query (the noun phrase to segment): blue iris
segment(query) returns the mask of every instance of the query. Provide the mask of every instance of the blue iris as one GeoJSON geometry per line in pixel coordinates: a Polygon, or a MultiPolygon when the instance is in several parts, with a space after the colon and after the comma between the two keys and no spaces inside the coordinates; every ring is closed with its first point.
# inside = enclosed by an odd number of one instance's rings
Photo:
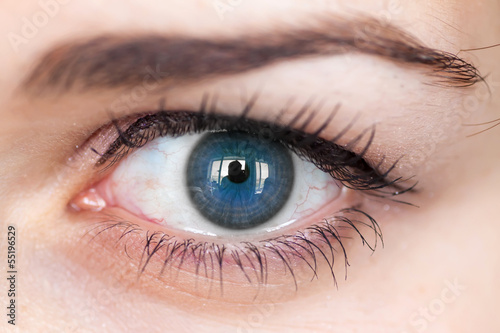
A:
{"type": "Polygon", "coordinates": [[[190,155],[187,170],[187,183],[191,200],[199,212],[206,218],[217,225],[232,229],[245,229],[254,227],[264,223],[277,214],[287,201],[293,186],[294,176],[293,162],[289,150],[280,143],[261,139],[250,134],[235,131],[209,133],[199,142],[190,155]]]}

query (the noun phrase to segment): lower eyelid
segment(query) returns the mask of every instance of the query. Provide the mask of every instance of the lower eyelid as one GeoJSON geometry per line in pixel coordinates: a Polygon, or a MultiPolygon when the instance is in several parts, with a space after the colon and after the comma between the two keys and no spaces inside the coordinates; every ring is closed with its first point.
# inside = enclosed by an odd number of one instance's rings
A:
{"type": "Polygon", "coordinates": [[[257,296],[266,299],[278,293],[286,295],[315,279],[331,279],[332,287],[336,282],[337,277],[343,278],[347,263],[346,253],[348,249],[343,244],[346,238],[364,238],[362,243],[373,250],[381,244],[382,236],[379,226],[371,217],[356,209],[344,209],[329,218],[330,224],[323,221],[286,237],[282,236],[265,241],[261,238],[252,242],[232,241],[225,243],[219,239],[190,239],[167,235],[164,230],[146,229],[138,224],[134,224],[123,212],[113,211],[97,214],[83,213],[82,219],[88,218],[99,222],[84,227],[85,235],[80,242],[93,257],[90,269],[105,270],[118,270],[106,274],[120,277],[125,284],[143,289],[145,285],[151,294],[169,295],[186,293],[197,298],[218,299],[231,302],[252,302],[257,296]]]}

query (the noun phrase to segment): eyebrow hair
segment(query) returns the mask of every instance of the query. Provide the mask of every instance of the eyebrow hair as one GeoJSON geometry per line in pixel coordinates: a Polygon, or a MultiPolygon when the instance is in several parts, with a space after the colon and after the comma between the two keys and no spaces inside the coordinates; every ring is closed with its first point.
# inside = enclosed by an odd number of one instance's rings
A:
{"type": "Polygon", "coordinates": [[[314,26],[297,29],[278,29],[272,32],[243,35],[238,38],[205,39],[154,34],[133,36],[107,35],[63,44],[47,52],[37,63],[33,71],[28,74],[21,87],[26,90],[41,93],[50,90],[65,92],[75,89],[84,90],[95,88],[114,88],[142,84],[147,76],[152,76],[163,84],[184,82],[245,72],[281,61],[310,56],[340,55],[350,53],[367,54],[384,58],[400,64],[408,64],[422,67],[433,77],[436,85],[459,87],[467,87],[484,80],[475,66],[451,53],[427,47],[400,28],[369,18],[351,20],[330,18],[325,20],[316,20],[314,26]]]}

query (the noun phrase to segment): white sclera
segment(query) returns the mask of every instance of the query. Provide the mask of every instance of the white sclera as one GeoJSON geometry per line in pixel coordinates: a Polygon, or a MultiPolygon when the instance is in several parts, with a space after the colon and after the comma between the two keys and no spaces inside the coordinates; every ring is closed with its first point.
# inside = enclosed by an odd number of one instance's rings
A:
{"type": "Polygon", "coordinates": [[[191,152],[204,134],[192,134],[176,138],[168,137],[159,138],[132,153],[122,161],[105,183],[103,190],[109,205],[120,207],[139,217],[170,228],[201,234],[213,236],[233,236],[239,234],[259,233],[274,231],[310,216],[340,195],[342,189],[332,177],[318,169],[314,164],[301,160],[297,155],[293,156],[295,175],[293,189],[286,203],[280,211],[266,223],[252,229],[240,231],[231,230],[216,225],[205,218],[201,215],[189,197],[186,179],[186,168],[191,152]]]}

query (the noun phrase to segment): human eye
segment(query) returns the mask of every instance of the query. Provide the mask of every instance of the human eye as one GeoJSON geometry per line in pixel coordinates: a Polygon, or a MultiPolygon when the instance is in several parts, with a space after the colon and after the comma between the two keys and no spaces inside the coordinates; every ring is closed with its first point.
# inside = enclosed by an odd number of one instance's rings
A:
{"type": "Polygon", "coordinates": [[[277,118],[265,121],[252,117],[253,99],[242,109],[230,115],[218,112],[215,105],[209,111],[204,98],[198,111],[165,110],[160,106],[157,111],[123,119],[112,119],[96,136],[114,136],[113,140],[101,150],[89,142],[87,146],[96,157],[95,168],[101,175],[99,181],[76,197],[70,205],[77,211],[100,212],[93,218],[99,221],[88,231],[93,242],[102,241],[116,243],[127,250],[128,260],[135,261],[139,275],[152,274],[170,286],[178,287],[172,276],[183,276],[182,290],[204,297],[231,295],[242,285],[256,292],[267,285],[283,284],[296,289],[306,281],[330,275],[336,283],[338,269],[347,270],[349,249],[344,245],[345,239],[357,238],[359,242],[350,246],[366,246],[373,251],[382,240],[382,232],[377,222],[365,210],[367,206],[377,206],[372,201],[395,201],[396,196],[412,189],[406,180],[391,174],[397,163],[382,167],[383,160],[366,162],[365,156],[376,133],[376,126],[369,127],[342,145],[337,144],[351,127],[342,128],[329,140],[323,138],[323,131],[332,122],[342,105],[336,105],[316,127],[309,126],[317,112],[305,113],[311,105],[305,104],[287,123],[277,118]]]}
{"type": "MultiPolygon", "coordinates": [[[[243,42],[215,36],[206,40],[190,36],[139,35],[134,37],[114,35],[67,42],[49,51],[25,80],[23,91],[50,115],[43,119],[47,125],[57,124],[58,150],[59,164],[45,164],[45,168],[57,167],[45,197],[53,197],[49,222],[57,237],[43,237],[74,273],[76,285],[91,283],[94,293],[112,288],[112,298],[95,295],[95,303],[123,302],[122,314],[142,300],[157,300],[173,311],[197,308],[201,314],[213,314],[212,307],[228,313],[260,303],[294,302],[321,296],[326,289],[330,295],[362,276],[367,285],[377,267],[359,261],[378,259],[382,243],[382,228],[387,242],[387,230],[394,233],[415,210],[409,203],[419,205],[433,183],[423,167],[435,151],[428,146],[447,140],[435,134],[454,125],[441,122],[450,100],[459,101],[464,87],[480,80],[475,69],[447,54],[420,47],[417,58],[404,32],[382,30],[388,38],[368,35],[370,44],[357,44],[356,35],[333,24],[334,32],[347,35],[354,49],[344,49],[328,25],[319,31],[276,32],[266,37],[252,35],[243,42]],[[436,96],[433,105],[421,102],[426,96],[436,96]]],[[[404,239],[396,231],[391,241],[404,239]]]]}
{"type": "Polygon", "coordinates": [[[492,278],[498,275],[498,198],[497,124],[499,105],[499,68],[498,2],[486,0],[472,6],[464,1],[128,1],[124,2],[43,0],[9,2],[0,25],[4,30],[0,134],[0,223],[9,247],[9,271],[7,313],[2,326],[29,332],[391,332],[498,331],[494,313],[500,296],[492,278]]]}

